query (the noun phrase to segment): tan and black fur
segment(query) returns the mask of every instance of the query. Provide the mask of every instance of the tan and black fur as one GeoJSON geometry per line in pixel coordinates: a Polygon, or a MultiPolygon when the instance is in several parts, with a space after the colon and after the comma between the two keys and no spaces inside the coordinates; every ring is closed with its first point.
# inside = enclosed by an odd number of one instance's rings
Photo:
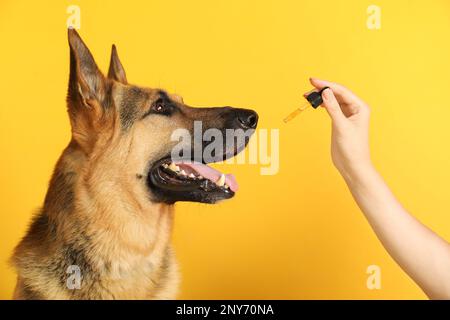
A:
{"type": "MultiPolygon", "coordinates": [[[[158,89],[151,89],[128,84],[123,67],[113,46],[108,76],[104,76],[99,70],[90,52],[75,30],[69,30],[70,60],[70,73],[67,103],[73,137],[57,162],[42,208],[34,218],[28,231],[14,251],[12,262],[18,273],[18,279],[14,299],[171,299],[176,297],[178,281],[177,267],[170,241],[174,218],[173,202],[188,199],[186,195],[167,194],[150,185],[147,178],[149,170],[155,162],[169,154],[174,142],[170,138],[172,131],[177,128],[192,130],[194,120],[202,120],[205,126],[223,128],[230,126],[237,114],[250,111],[228,107],[218,108],[191,108],[184,104],[181,98],[158,89]],[[80,267],[82,279],[80,289],[69,289],[66,284],[69,275],[67,271],[72,264],[80,267]],[[171,113],[161,113],[160,105],[154,106],[158,100],[171,113]]],[[[220,198],[202,194],[191,201],[214,202],[220,198]]]]}

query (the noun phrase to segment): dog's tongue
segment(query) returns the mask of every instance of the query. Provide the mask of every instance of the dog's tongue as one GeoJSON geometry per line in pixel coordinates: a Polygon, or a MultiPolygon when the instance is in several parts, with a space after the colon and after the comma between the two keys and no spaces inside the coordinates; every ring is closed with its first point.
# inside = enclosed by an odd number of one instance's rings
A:
{"type": "MultiPolygon", "coordinates": [[[[213,168],[201,163],[195,162],[184,162],[180,163],[176,163],[181,167],[187,167],[195,171],[200,175],[209,180],[215,182],[219,179],[222,174],[221,172],[213,168]]],[[[225,174],[225,182],[230,188],[235,193],[238,189],[238,185],[234,175],[230,174],[225,174]]]]}

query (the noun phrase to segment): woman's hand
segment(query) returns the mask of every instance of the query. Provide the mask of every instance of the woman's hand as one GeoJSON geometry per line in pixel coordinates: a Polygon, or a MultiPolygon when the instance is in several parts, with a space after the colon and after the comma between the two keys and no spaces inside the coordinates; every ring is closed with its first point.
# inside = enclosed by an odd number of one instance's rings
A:
{"type": "Polygon", "coordinates": [[[366,103],[359,98],[348,89],[341,85],[332,82],[311,78],[310,80],[312,85],[319,90],[325,87],[331,88],[327,89],[322,92],[323,103],[322,106],[326,109],[332,120],[332,133],[331,152],[333,163],[346,180],[350,178],[354,173],[366,170],[371,164],[369,146],[369,122],[370,110],[366,103]]]}
{"type": "Polygon", "coordinates": [[[439,299],[450,299],[450,244],[422,224],[405,210],[392,193],[382,178],[371,164],[368,139],[369,117],[369,107],[348,89],[335,83],[311,78],[311,82],[316,89],[330,87],[322,92],[323,104],[332,119],[332,138],[331,149],[333,162],[344,178],[355,200],[383,245],[393,258],[403,269],[424,291],[430,298],[439,299]]]}

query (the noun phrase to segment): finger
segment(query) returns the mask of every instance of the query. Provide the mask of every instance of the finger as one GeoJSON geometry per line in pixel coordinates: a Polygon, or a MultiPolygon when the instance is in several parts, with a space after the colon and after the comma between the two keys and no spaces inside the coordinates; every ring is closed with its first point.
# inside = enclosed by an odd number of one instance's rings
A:
{"type": "Polygon", "coordinates": [[[332,82],[315,78],[310,78],[311,84],[319,90],[325,87],[330,87],[339,102],[345,104],[356,104],[360,106],[365,106],[365,103],[363,101],[347,88],[339,84],[332,82]]]}
{"type": "Polygon", "coordinates": [[[339,125],[344,122],[346,118],[336,98],[333,93],[332,89],[328,88],[322,92],[323,105],[325,108],[330,116],[332,120],[335,124],[339,125]]]}

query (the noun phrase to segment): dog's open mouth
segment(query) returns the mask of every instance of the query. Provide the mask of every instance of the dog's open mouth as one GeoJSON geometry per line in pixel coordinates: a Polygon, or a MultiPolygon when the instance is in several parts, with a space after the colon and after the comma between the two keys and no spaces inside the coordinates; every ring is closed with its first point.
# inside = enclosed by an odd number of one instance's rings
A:
{"type": "Polygon", "coordinates": [[[190,161],[173,161],[168,157],[160,160],[151,167],[148,177],[148,182],[153,191],[158,197],[160,201],[168,203],[173,203],[177,201],[189,201],[209,203],[214,203],[220,200],[232,198],[239,187],[234,176],[230,174],[224,174],[206,164],[190,161]]]}
{"type": "Polygon", "coordinates": [[[214,203],[220,200],[228,199],[233,197],[238,188],[236,180],[232,174],[224,174],[208,165],[215,162],[224,161],[235,156],[245,149],[256,128],[259,116],[253,110],[226,107],[218,109],[212,108],[202,112],[213,112],[211,117],[214,125],[204,126],[199,135],[194,123],[193,131],[195,140],[188,143],[184,140],[181,149],[174,149],[164,157],[151,164],[147,177],[147,185],[150,190],[152,200],[156,202],[173,203],[179,201],[186,201],[208,203],[214,203]],[[195,149],[198,145],[202,149],[195,149]],[[190,152],[185,150],[191,148],[190,152]]]}

